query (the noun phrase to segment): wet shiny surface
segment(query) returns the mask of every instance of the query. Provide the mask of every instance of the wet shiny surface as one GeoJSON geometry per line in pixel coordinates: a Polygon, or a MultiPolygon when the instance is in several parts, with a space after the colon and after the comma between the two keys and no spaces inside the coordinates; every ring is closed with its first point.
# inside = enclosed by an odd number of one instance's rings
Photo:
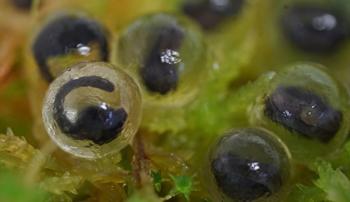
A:
{"type": "Polygon", "coordinates": [[[91,63],[81,63],[70,68],[51,83],[42,109],[43,119],[46,130],[53,141],[64,150],[76,156],[88,158],[99,158],[106,155],[117,152],[128,145],[133,138],[139,126],[141,110],[141,98],[139,90],[136,83],[126,74],[116,67],[107,63],[99,62],[91,63]]]}
{"type": "Polygon", "coordinates": [[[326,8],[306,4],[304,5],[288,5],[282,14],[281,21],[283,31],[292,44],[303,50],[318,53],[335,51],[349,35],[349,23],[346,18],[340,11],[330,8],[326,8]]]}
{"type": "Polygon", "coordinates": [[[280,86],[266,99],[265,106],[265,114],[272,120],[291,130],[297,134],[300,134],[309,138],[316,139],[323,142],[327,142],[333,138],[338,131],[342,122],[342,113],[331,106],[320,96],[300,87],[288,86],[280,86]]]}
{"type": "Polygon", "coordinates": [[[108,104],[104,103],[98,106],[89,106],[82,109],[78,114],[75,123],[71,122],[66,116],[64,108],[64,98],[73,90],[83,87],[91,87],[101,89],[110,92],[114,92],[114,85],[107,80],[96,76],[91,76],[89,77],[83,77],[72,80],[63,85],[57,94],[54,103],[54,118],[63,133],[69,135],[69,136],[79,140],[90,140],[97,144],[101,145],[109,142],[116,138],[122,130],[125,122],[127,118],[127,114],[123,108],[115,109],[111,108],[108,104]]]}
{"type": "Polygon", "coordinates": [[[32,48],[34,57],[43,77],[48,81],[52,81],[57,76],[53,72],[53,66],[57,66],[62,72],[67,66],[84,61],[108,61],[109,49],[107,39],[107,34],[102,26],[98,22],[86,17],[70,15],[62,15],[51,21],[40,30],[33,43],[32,48]],[[68,59],[68,61],[64,60],[53,61],[50,65],[50,59],[60,57],[73,57],[68,59]],[[89,56],[92,52],[96,52],[93,55],[89,56]]]}
{"type": "Polygon", "coordinates": [[[287,154],[282,145],[271,135],[261,129],[246,129],[234,130],[225,134],[214,147],[212,153],[211,158],[210,169],[217,185],[219,190],[232,199],[243,201],[251,201],[263,197],[268,197],[277,192],[282,186],[288,174],[287,170],[289,165],[287,154]]]}

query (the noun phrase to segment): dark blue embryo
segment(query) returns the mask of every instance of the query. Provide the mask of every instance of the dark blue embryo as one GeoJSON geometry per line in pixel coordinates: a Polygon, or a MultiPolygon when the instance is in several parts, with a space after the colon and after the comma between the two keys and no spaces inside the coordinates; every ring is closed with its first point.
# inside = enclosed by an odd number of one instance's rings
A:
{"type": "Polygon", "coordinates": [[[114,84],[103,78],[96,76],[86,76],[71,80],[66,83],[61,87],[56,95],[54,102],[54,112],[53,117],[62,132],[66,135],[77,140],[90,140],[96,144],[101,145],[108,143],[118,137],[123,128],[128,116],[126,111],[122,108],[114,109],[107,105],[88,106],[86,107],[78,113],[76,121],[73,123],[67,118],[64,108],[64,104],[65,98],[72,90],[83,87],[91,87],[101,89],[108,92],[114,92],[114,84]]]}

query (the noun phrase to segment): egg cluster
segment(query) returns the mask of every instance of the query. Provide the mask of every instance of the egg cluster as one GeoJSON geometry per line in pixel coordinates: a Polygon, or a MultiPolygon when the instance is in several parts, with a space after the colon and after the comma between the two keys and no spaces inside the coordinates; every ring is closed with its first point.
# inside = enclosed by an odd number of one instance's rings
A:
{"type": "MultiPolygon", "coordinates": [[[[163,10],[139,16],[119,30],[115,30],[89,15],[76,12],[63,12],[47,17],[34,34],[30,44],[28,62],[38,76],[31,80],[39,100],[33,108],[40,108],[42,119],[37,120],[46,133],[61,149],[74,156],[91,160],[117,155],[131,145],[136,135],[143,137],[146,145],[163,148],[162,152],[174,154],[185,161],[190,174],[198,174],[201,190],[213,201],[285,201],[293,185],[299,182],[302,168],[310,170],[315,159],[334,155],[347,140],[350,128],[349,74],[350,70],[348,56],[350,23],[349,8],[342,0],[329,1],[317,0],[184,0],[177,0],[163,10]]],[[[29,6],[23,1],[13,1],[21,8],[29,6]]],[[[154,164],[155,169],[163,169],[154,164]]]]}

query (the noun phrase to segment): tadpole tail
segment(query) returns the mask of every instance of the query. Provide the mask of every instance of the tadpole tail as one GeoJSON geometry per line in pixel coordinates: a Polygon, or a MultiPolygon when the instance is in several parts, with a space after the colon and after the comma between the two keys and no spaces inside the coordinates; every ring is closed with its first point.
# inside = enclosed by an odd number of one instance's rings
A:
{"type": "Polygon", "coordinates": [[[100,89],[109,92],[113,92],[115,88],[114,84],[106,79],[103,78],[98,76],[87,76],[83,77],[79,77],[81,78],[71,80],[63,85],[58,91],[55,97],[54,102],[53,117],[54,119],[57,123],[62,131],[62,132],[67,133],[75,133],[77,129],[75,124],[70,121],[66,115],[64,111],[64,105],[65,97],[73,90],[77,88],[84,87],[91,87],[100,89]]]}

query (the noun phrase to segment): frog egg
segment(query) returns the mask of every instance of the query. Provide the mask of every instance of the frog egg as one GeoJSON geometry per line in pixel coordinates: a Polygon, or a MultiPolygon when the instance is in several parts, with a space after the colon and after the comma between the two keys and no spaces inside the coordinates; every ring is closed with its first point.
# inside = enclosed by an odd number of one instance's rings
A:
{"type": "Polygon", "coordinates": [[[268,70],[279,70],[280,68],[295,62],[306,61],[316,62],[331,68],[332,73],[336,73],[336,77],[346,82],[350,83],[347,75],[349,75],[348,60],[350,43],[349,38],[349,8],[341,3],[341,1],[307,0],[282,0],[278,1],[272,0],[256,1],[253,4],[249,3],[254,9],[255,16],[252,23],[253,35],[249,40],[253,45],[253,50],[249,62],[240,70],[237,83],[248,82],[255,79],[268,70]]]}
{"type": "Polygon", "coordinates": [[[118,45],[118,62],[122,63],[125,70],[137,80],[141,87],[145,102],[145,105],[152,104],[156,106],[164,105],[165,106],[178,106],[186,103],[193,98],[199,88],[200,83],[205,80],[205,74],[207,70],[206,63],[206,53],[201,34],[195,26],[185,18],[162,13],[160,14],[155,14],[143,17],[130,24],[121,34],[118,45]]]}
{"type": "Polygon", "coordinates": [[[324,67],[313,64],[299,64],[290,67],[285,70],[280,72],[273,76],[265,92],[260,92],[262,93],[257,100],[255,105],[250,112],[251,116],[252,124],[257,124],[273,131],[286,143],[295,159],[306,162],[318,156],[327,155],[341,146],[346,139],[349,132],[348,122],[349,124],[349,98],[346,90],[329,75],[320,69],[324,67]]]}
{"type": "Polygon", "coordinates": [[[342,121],[342,113],[338,110],[332,107],[325,99],[308,89],[301,87],[290,85],[292,86],[278,86],[270,95],[266,100],[265,107],[265,114],[273,121],[282,125],[289,130],[294,131],[298,134],[310,138],[323,142],[328,142],[333,138],[339,129],[342,121]]]}
{"type": "Polygon", "coordinates": [[[183,13],[185,14],[194,20],[205,30],[211,30],[215,28],[220,24],[226,20],[234,16],[238,15],[242,8],[244,4],[244,0],[185,0],[182,6],[183,13]]]}
{"type": "Polygon", "coordinates": [[[282,28],[287,39],[294,45],[300,49],[305,51],[318,53],[322,52],[326,52],[328,53],[336,50],[347,38],[349,34],[349,23],[345,14],[340,8],[333,6],[311,3],[294,2],[289,4],[283,11],[281,18],[282,23],[282,28]]]}
{"type": "Polygon", "coordinates": [[[107,61],[109,56],[108,37],[105,28],[98,22],[85,16],[73,14],[62,14],[51,19],[43,26],[34,39],[32,45],[32,52],[36,63],[44,79],[50,82],[61,73],[63,72],[65,67],[73,65],[79,62],[100,61],[107,61]]]}
{"type": "Polygon", "coordinates": [[[44,124],[48,134],[55,143],[63,150],[76,156],[86,158],[98,158],[110,154],[118,152],[131,142],[139,126],[141,114],[141,97],[137,84],[125,72],[109,64],[101,62],[92,62],[90,63],[81,63],[71,67],[51,83],[47,92],[42,112],[44,124]]]}
{"type": "Polygon", "coordinates": [[[225,134],[212,146],[208,162],[208,175],[205,176],[205,180],[210,182],[204,183],[211,186],[210,191],[217,201],[251,201],[266,198],[270,199],[276,196],[289,181],[290,173],[290,164],[289,160],[290,156],[287,149],[279,139],[269,132],[265,130],[257,128],[244,128],[229,131],[225,134]]]}

